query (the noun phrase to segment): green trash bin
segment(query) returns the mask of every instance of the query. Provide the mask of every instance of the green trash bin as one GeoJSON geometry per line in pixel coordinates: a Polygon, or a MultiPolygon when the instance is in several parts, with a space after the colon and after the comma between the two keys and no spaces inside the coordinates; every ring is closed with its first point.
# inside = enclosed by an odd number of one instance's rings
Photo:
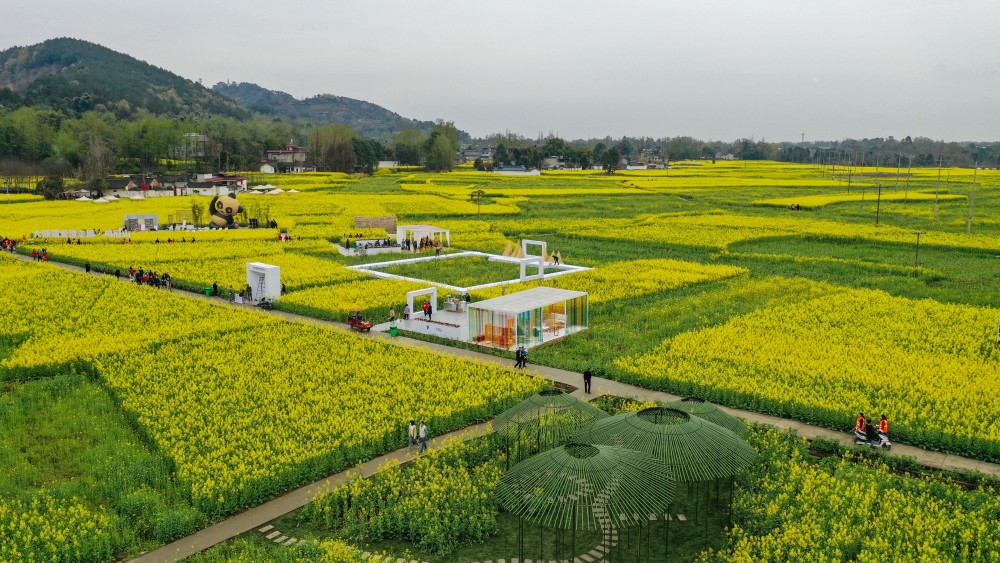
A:
{"type": "Polygon", "coordinates": [[[204,290],[206,296],[207,296],[211,297],[213,291],[211,287],[206,287],[204,290]]]}
{"type": "Polygon", "coordinates": [[[398,334],[398,330],[397,325],[393,324],[391,325],[390,326],[390,335],[395,338],[398,334]]]}

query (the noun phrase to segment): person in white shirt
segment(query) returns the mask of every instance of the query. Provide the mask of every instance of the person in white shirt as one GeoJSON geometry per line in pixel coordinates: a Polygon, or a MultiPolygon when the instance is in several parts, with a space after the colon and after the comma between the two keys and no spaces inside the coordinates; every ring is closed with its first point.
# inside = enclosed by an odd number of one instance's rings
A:
{"type": "Polygon", "coordinates": [[[426,424],[422,421],[419,428],[418,435],[420,441],[420,445],[419,452],[423,452],[427,450],[427,442],[428,430],[426,424]]]}

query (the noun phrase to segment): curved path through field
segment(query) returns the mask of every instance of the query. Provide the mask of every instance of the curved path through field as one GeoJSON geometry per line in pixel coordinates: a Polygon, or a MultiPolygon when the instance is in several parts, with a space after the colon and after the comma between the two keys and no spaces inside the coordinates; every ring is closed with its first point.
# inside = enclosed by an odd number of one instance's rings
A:
{"type": "MultiPolygon", "coordinates": [[[[347,470],[307,485],[240,513],[189,536],[146,554],[132,561],[144,563],[175,561],[199,552],[240,534],[254,529],[307,504],[316,490],[327,482],[337,484],[347,479],[347,470]]],[[[573,395],[587,400],[603,394],[607,394],[647,401],[667,402],[677,400],[679,396],[598,377],[593,378],[592,387],[597,393],[587,394],[582,393],[582,374],[542,365],[529,365],[528,372],[557,383],[575,388],[573,395]]],[[[972,470],[1000,477],[1000,464],[898,444],[893,446],[890,455],[913,457],[920,465],[943,470],[972,470]]],[[[822,437],[834,440],[846,445],[852,445],[852,435],[791,420],[748,411],[719,406],[726,412],[754,423],[766,424],[782,429],[795,430],[799,435],[810,439],[822,437]]],[[[473,351],[402,337],[392,337],[384,332],[367,333],[371,338],[382,339],[397,345],[423,348],[473,360],[513,366],[513,360],[473,351]]],[[[362,474],[368,476],[374,473],[386,462],[392,459],[403,461],[413,458],[413,452],[406,447],[365,462],[359,466],[362,474]]],[[[440,447],[446,439],[455,438],[466,440],[481,435],[485,430],[485,424],[480,424],[437,437],[428,444],[432,448],[440,447]]],[[[325,325],[350,330],[348,325],[280,311],[268,311],[272,314],[290,321],[325,325]]],[[[237,307],[255,307],[252,305],[235,305],[222,298],[208,297],[200,293],[181,292],[191,297],[237,307]]],[[[75,272],[84,273],[84,268],[61,263],[53,264],[75,272]]]]}

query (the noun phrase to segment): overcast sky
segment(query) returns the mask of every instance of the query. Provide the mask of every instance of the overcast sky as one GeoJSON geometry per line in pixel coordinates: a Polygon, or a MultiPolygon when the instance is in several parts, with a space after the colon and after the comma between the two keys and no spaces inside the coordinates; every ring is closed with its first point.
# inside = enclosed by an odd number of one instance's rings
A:
{"type": "Polygon", "coordinates": [[[369,100],[410,118],[451,120],[475,136],[508,130],[531,137],[552,131],[567,139],[624,135],[679,136],[727,140],[751,136],[773,140],[814,140],[909,135],[951,140],[1000,140],[1000,0],[928,1],[919,0],[822,2],[795,0],[600,2],[586,1],[373,1],[308,0],[284,1],[11,0],[0,11],[0,49],[66,35],[99,43],[208,85],[225,80],[252,82],[300,97],[328,93],[369,100]]]}

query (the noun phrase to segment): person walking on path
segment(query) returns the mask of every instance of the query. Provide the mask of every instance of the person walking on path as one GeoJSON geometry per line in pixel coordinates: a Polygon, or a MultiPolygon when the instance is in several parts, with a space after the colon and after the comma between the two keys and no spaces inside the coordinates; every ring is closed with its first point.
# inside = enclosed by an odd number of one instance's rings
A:
{"type": "Polygon", "coordinates": [[[427,450],[427,442],[428,430],[425,422],[421,421],[418,432],[418,436],[420,441],[420,447],[417,453],[421,453],[427,450]]]}
{"type": "Polygon", "coordinates": [[[409,320],[410,314],[410,307],[408,303],[404,308],[403,311],[403,319],[405,320],[409,320]]]}
{"type": "Polygon", "coordinates": [[[394,309],[395,308],[391,306],[388,313],[389,321],[390,323],[394,323],[396,314],[394,309]]]}
{"type": "Polygon", "coordinates": [[[515,367],[522,369],[526,367],[527,357],[527,351],[523,345],[516,350],[516,363],[515,367]]]}
{"type": "Polygon", "coordinates": [[[411,420],[409,424],[408,433],[408,445],[407,447],[411,449],[416,442],[418,437],[417,428],[414,420],[411,420]]]}
{"type": "Polygon", "coordinates": [[[85,271],[88,275],[91,271],[91,265],[89,261],[88,260],[85,264],[85,271]]]}
{"type": "Polygon", "coordinates": [[[584,390],[586,394],[591,394],[591,381],[593,374],[588,366],[583,373],[584,386],[584,390]]]}
{"type": "Polygon", "coordinates": [[[423,311],[426,319],[430,321],[432,313],[432,308],[429,302],[430,301],[424,301],[422,308],[423,311]]]}

